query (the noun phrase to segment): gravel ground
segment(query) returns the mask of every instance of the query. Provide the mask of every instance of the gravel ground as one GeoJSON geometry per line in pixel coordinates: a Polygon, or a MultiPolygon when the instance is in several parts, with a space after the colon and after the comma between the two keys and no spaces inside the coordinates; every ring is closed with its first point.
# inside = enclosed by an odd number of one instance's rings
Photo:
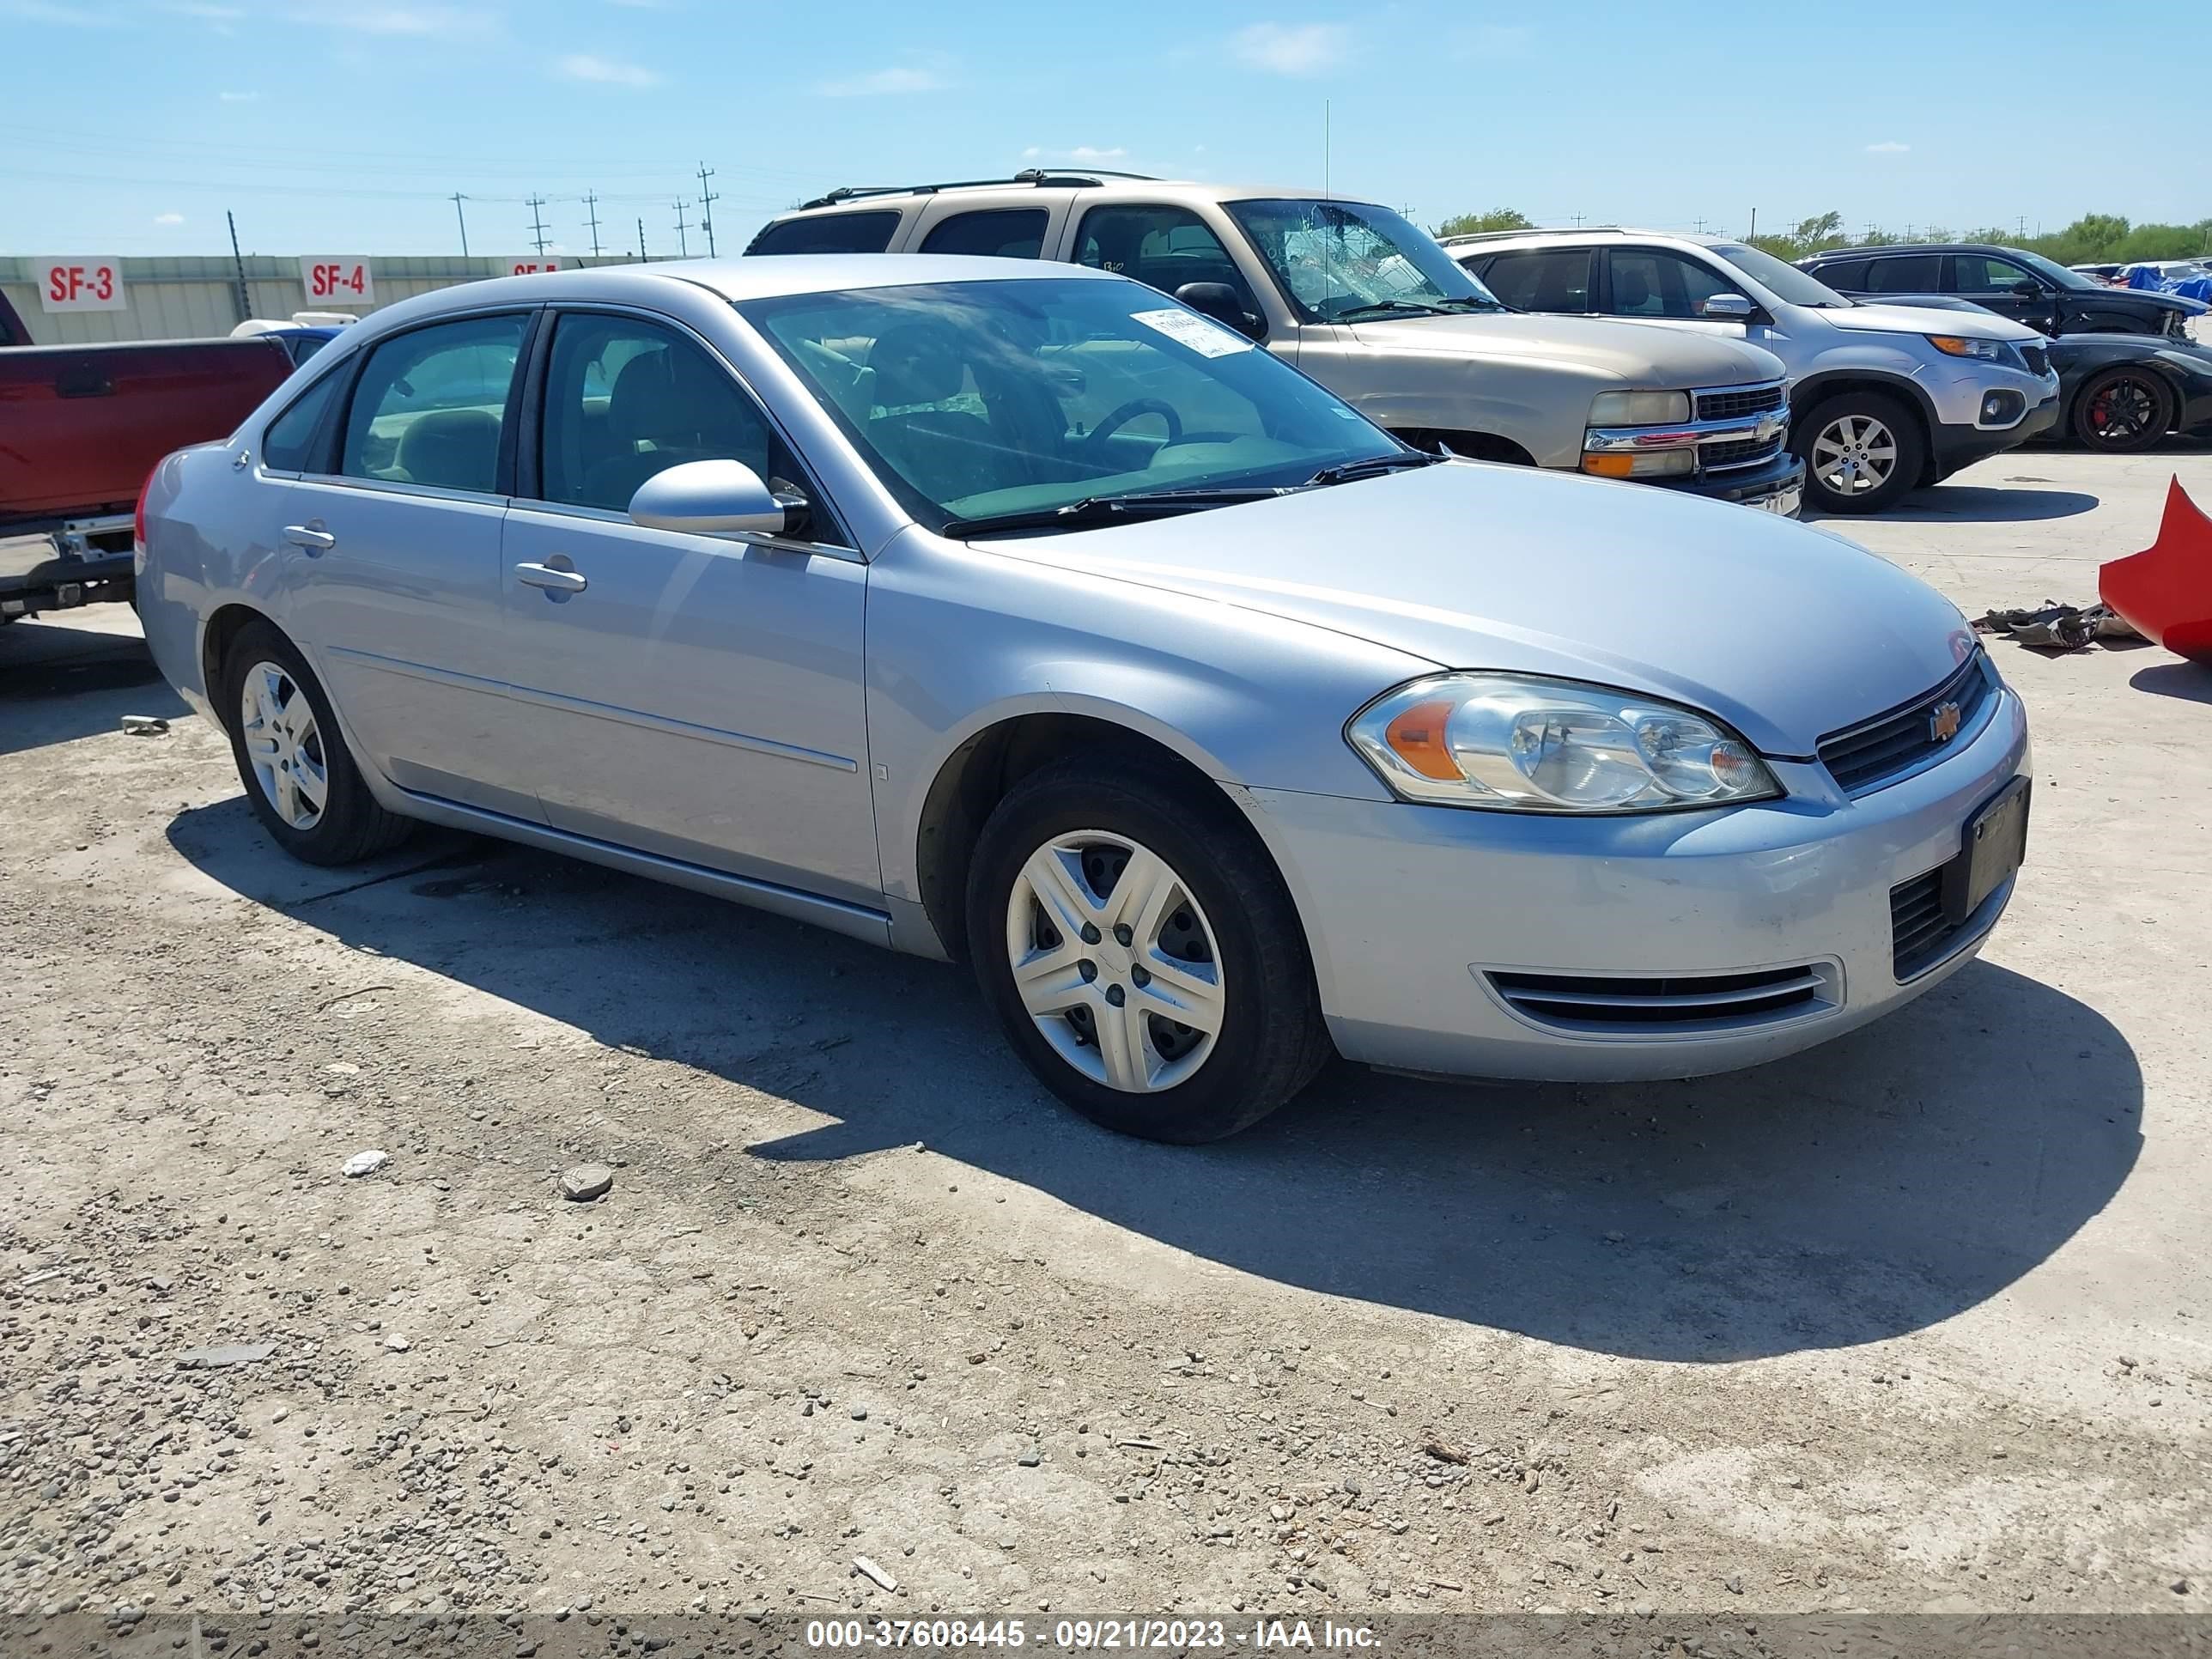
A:
{"type": "MultiPolygon", "coordinates": [[[[1451,1090],[1339,1066],[1297,1106],[1230,1144],[1182,1151],[1112,1139],[1048,1103],[1002,1048],[963,974],[526,850],[439,836],[342,873],[289,864],[254,830],[221,740],[155,680],[125,611],[0,629],[0,1606],[20,1636],[46,1620],[585,1608],[779,1623],[837,1611],[1595,1609],[1606,1613],[2185,1610],[2212,1593],[2212,678],[2151,649],[2051,659],[1994,647],[2033,707],[2039,776],[2029,873],[1986,958],[1890,1021],[1783,1064],[1697,1084],[1451,1090]],[[612,1182],[595,1201],[563,1199],[560,1173],[598,1163],[612,1182]],[[165,736],[122,735],[124,714],[172,716],[165,736]]],[[[2094,597],[2096,563],[2148,544],[2170,471],[2212,502],[2212,451],[2129,462],[2049,451],[1999,458],[1881,521],[1844,526],[1968,606],[2094,597]]]]}

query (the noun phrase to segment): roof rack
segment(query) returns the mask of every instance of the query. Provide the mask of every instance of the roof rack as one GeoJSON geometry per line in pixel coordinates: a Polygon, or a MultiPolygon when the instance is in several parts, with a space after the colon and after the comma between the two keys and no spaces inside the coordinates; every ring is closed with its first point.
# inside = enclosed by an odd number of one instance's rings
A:
{"type": "Polygon", "coordinates": [[[954,189],[1011,185],[1065,188],[1096,187],[1109,179],[1153,180],[1152,175],[1093,168],[1082,173],[1055,172],[1043,169],[1027,169],[1006,178],[969,179],[913,185],[842,186],[800,204],[800,211],[818,209],[870,197],[901,194],[928,194],[954,189]]]}
{"type": "MultiPolygon", "coordinates": [[[[1626,228],[1613,225],[1585,225],[1577,227],[1559,226],[1528,226],[1513,229],[1459,234],[1438,239],[1439,246],[1450,246],[1525,237],[1559,234],[1574,235],[1595,233],[1604,234],[1627,234],[1626,228]]],[[[1641,234],[1673,234],[1669,233],[1637,233],[1641,234]]]]}

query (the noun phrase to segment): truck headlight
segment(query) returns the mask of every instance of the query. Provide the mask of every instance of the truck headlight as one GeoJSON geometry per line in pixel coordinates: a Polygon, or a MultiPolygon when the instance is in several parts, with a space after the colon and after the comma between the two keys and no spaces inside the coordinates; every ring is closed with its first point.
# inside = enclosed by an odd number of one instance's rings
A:
{"type": "Polygon", "coordinates": [[[1609,392],[1598,394],[1593,402],[1589,419],[1589,426],[1651,425],[1677,423],[1691,419],[1690,395],[1683,392],[1609,392]]]}
{"type": "Polygon", "coordinates": [[[1925,337],[1939,350],[1952,356],[1996,362],[2002,362],[2005,349],[2002,342],[1948,336],[1932,335],[1925,337]]]}
{"type": "Polygon", "coordinates": [[[1711,718],[1661,699],[1597,685],[1487,672],[1462,672],[1417,680],[1387,694],[1352,719],[1346,738],[1394,793],[1407,800],[1481,809],[1549,813],[1627,813],[1740,803],[1778,797],[1784,792],[1771,773],[1743,739],[1711,718]]]}

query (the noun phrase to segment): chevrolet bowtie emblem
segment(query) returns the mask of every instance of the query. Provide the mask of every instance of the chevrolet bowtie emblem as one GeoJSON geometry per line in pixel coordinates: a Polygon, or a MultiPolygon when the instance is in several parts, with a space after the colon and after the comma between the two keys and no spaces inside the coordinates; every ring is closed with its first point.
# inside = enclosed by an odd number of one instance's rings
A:
{"type": "Polygon", "coordinates": [[[1945,701],[1936,705],[1930,714],[1929,727],[1931,740],[1937,743],[1948,742],[1956,735],[1961,724],[1962,712],[1960,704],[1954,701],[1945,701]]]}

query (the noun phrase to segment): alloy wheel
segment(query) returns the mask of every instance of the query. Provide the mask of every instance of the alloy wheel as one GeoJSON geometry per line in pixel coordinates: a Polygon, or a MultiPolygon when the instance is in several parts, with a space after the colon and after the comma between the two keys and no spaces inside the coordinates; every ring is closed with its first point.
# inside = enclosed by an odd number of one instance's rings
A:
{"type": "Polygon", "coordinates": [[[1846,497],[1869,494],[1884,487],[1894,472],[1898,460],[1897,439],[1885,422],[1871,415],[1844,415],[1832,421],[1817,434],[1812,447],[1810,466],[1816,480],[1833,494],[1846,497]]]}
{"type": "Polygon", "coordinates": [[[241,738],[256,781],[282,821],[294,830],[308,831],[320,822],[328,798],[328,770],[322,739],[311,704],[301,686],[281,664],[264,659],[252,665],[243,678],[240,697],[241,738]]]}
{"type": "Polygon", "coordinates": [[[2112,379],[2097,389],[2086,407],[2086,434],[2092,442],[2118,447],[2142,440],[2160,409],[2160,399],[2153,387],[2131,376],[2112,379]]]}
{"type": "Polygon", "coordinates": [[[1215,931],[1182,877],[1155,853],[1125,836],[1089,829],[1059,834],[1031,853],[1012,887],[1006,919],[1006,944],[1015,988],[1037,1029],[1066,1064],[1097,1083],[1132,1094],[1164,1091],[1187,1080],[1205,1064],[1218,1041],[1227,1001],[1215,931]]]}

